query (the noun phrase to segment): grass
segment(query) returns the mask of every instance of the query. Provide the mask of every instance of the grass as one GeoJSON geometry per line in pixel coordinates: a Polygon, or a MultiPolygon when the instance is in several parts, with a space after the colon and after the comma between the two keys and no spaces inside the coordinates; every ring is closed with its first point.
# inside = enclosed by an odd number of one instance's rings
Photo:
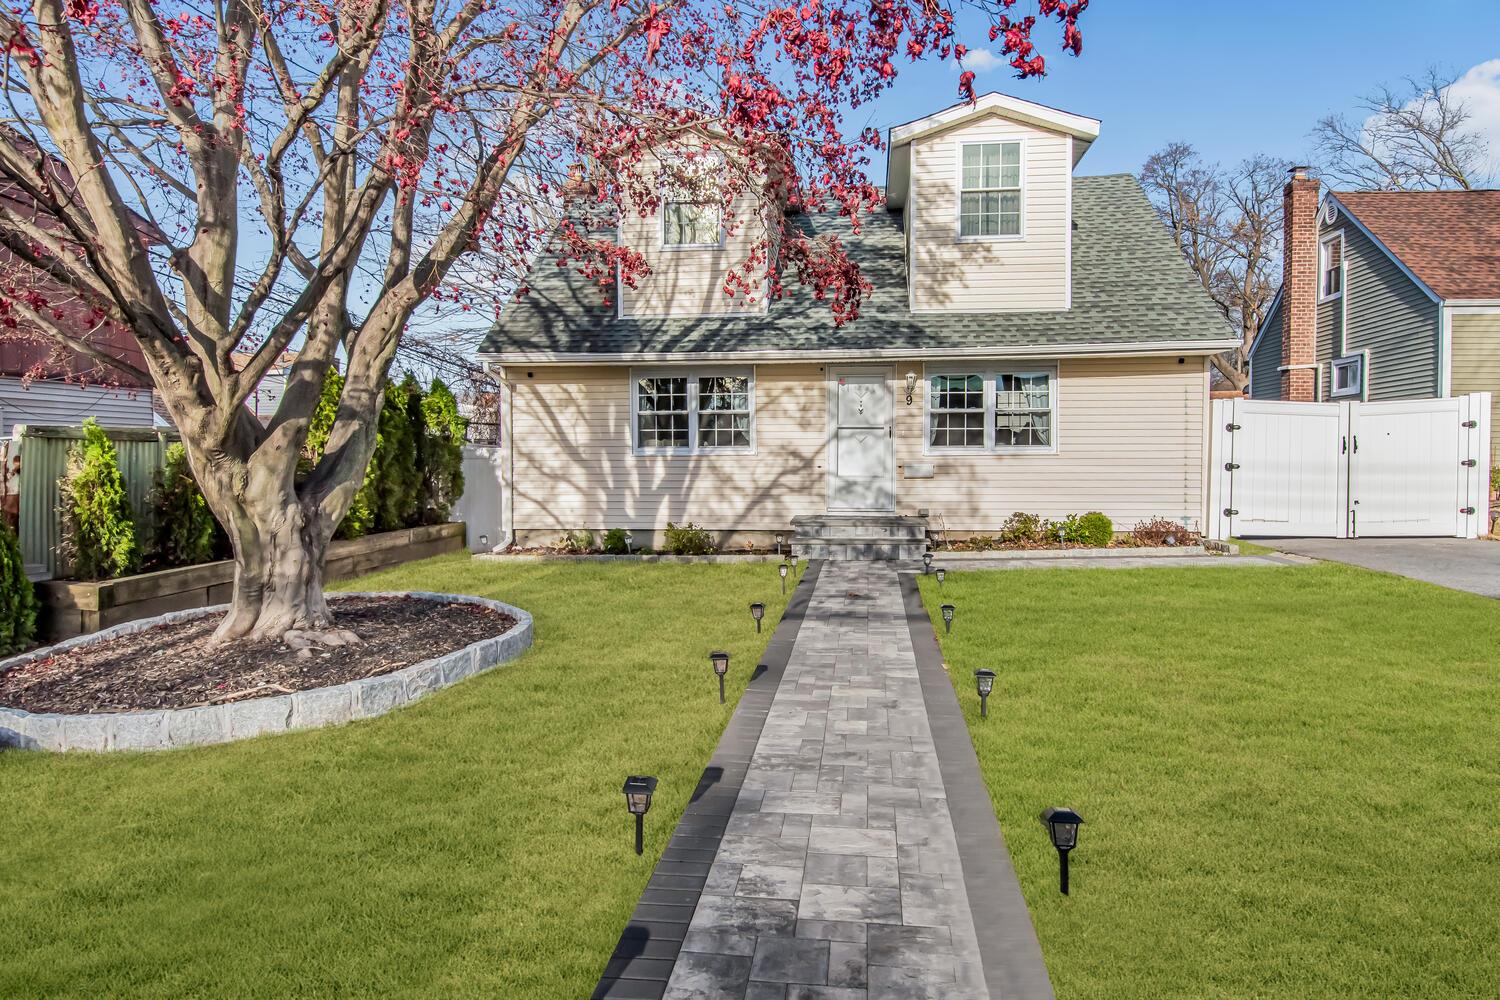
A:
{"type": "MultiPolygon", "coordinates": [[[[1500,603],[1343,565],[1315,567],[949,572],[944,596],[959,612],[943,648],[1060,998],[1500,996],[1500,846],[1500,729],[1500,603]],[[1070,805],[1085,817],[1067,898],[1057,891],[1057,858],[1037,817],[1046,805],[1070,805]],[[984,665],[1000,673],[988,720],[980,721],[971,672],[984,665]]],[[[923,593],[936,620],[936,584],[923,577],[923,593]]]]}
{"type": "Polygon", "coordinates": [[[493,596],[534,612],[537,644],[524,658],[378,720],[218,747],[143,755],[69,756],[0,752],[0,996],[208,996],[413,995],[575,999],[589,994],[785,605],[773,565],[497,564],[456,556],[412,564],[345,584],[348,589],[426,589],[493,596]],[[628,773],[656,774],[662,781],[647,823],[646,857],[637,859],[620,785],[628,773]],[[707,653],[717,647],[732,653],[729,707],[720,707],[707,653]],[[767,603],[766,632],[756,635],[747,608],[752,599],[767,603]]]}

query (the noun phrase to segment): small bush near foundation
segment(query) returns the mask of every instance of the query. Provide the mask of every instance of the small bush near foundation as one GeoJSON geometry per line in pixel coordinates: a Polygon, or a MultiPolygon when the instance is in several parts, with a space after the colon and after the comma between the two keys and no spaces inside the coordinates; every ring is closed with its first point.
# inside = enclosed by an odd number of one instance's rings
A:
{"type": "Polygon", "coordinates": [[[1015,512],[1001,526],[999,538],[1002,543],[1010,545],[1026,545],[1041,541],[1045,522],[1040,516],[1023,512],[1015,512]]]}
{"type": "Polygon", "coordinates": [[[559,546],[564,552],[572,554],[584,554],[594,551],[596,547],[595,535],[590,529],[568,531],[559,542],[559,546]]]}
{"type": "Polygon", "coordinates": [[[621,528],[611,528],[606,531],[603,537],[602,548],[604,553],[613,555],[628,554],[629,550],[626,530],[621,528]]]}
{"type": "Polygon", "coordinates": [[[0,657],[23,651],[31,646],[34,640],[38,604],[32,584],[26,575],[18,539],[4,519],[0,519],[0,657]]]}
{"type": "Polygon", "coordinates": [[[676,555],[704,555],[713,553],[715,549],[713,538],[708,530],[694,525],[690,522],[680,526],[669,522],[666,529],[664,552],[676,555]]]}
{"type": "Polygon", "coordinates": [[[1067,541],[1080,543],[1089,547],[1106,547],[1113,541],[1113,522],[1101,512],[1090,512],[1085,514],[1070,517],[1067,532],[1067,541]]]}
{"type": "Polygon", "coordinates": [[[1157,517],[1138,523],[1130,534],[1136,544],[1145,547],[1157,547],[1169,545],[1195,545],[1200,541],[1199,534],[1191,531],[1176,521],[1157,517]]]}

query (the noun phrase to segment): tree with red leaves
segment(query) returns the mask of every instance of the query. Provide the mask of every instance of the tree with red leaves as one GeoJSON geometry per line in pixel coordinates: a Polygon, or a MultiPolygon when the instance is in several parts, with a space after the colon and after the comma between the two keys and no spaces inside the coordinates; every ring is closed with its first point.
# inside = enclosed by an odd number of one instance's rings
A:
{"type": "MultiPolygon", "coordinates": [[[[0,149],[0,176],[41,210],[21,213],[0,203],[0,245],[132,334],[175,425],[208,502],[234,542],[235,596],[215,641],[303,633],[332,644],[358,639],[335,627],[321,588],[325,547],[358,488],[375,444],[376,421],[393,356],[418,309],[472,309],[481,297],[524,292],[524,272],[545,252],[599,280],[603,295],[645,273],[641,258],[586,227],[559,226],[570,171],[586,179],[589,200],[603,211],[655,211],[668,165],[678,172],[707,146],[716,151],[715,196],[732,206],[748,195],[856,216],[879,201],[863,170],[882,138],[873,129],[846,135],[844,117],[893,85],[899,59],[962,59],[954,9],[935,0],[806,0],[793,4],[690,0],[234,0],[170,10],[168,0],[38,0],[0,15],[9,104],[0,149]],[[343,365],[344,388],[322,457],[309,472],[297,463],[329,367],[343,365]],[[244,404],[268,369],[291,347],[299,350],[277,413],[263,426],[244,404]],[[142,219],[160,240],[136,236],[142,219]]],[[[783,273],[814,284],[838,323],[857,317],[864,280],[836,242],[813,242],[782,224],[781,213],[764,213],[765,232],[724,288],[780,291],[783,273]]],[[[1078,19],[1088,0],[1029,0],[1035,13],[1015,11],[1018,0],[987,0],[990,34],[1022,78],[1045,72],[1031,37],[1038,23],[1056,22],[1068,51],[1079,52],[1078,19]]],[[[0,288],[7,311],[72,349],[89,352],[41,301],[0,288]]],[[[972,73],[961,74],[960,93],[972,99],[972,73]]]]}

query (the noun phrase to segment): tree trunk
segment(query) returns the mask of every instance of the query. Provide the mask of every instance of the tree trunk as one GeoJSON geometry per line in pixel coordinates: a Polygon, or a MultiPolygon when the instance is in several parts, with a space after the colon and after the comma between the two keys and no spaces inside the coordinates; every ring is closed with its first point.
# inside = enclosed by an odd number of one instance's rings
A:
{"type": "Polygon", "coordinates": [[[241,508],[241,517],[234,518],[235,528],[226,523],[235,551],[234,589],[229,611],[214,634],[215,643],[238,639],[281,639],[291,631],[326,632],[334,625],[322,588],[328,533],[320,527],[317,510],[309,512],[294,493],[288,493],[283,499],[241,508]]]}

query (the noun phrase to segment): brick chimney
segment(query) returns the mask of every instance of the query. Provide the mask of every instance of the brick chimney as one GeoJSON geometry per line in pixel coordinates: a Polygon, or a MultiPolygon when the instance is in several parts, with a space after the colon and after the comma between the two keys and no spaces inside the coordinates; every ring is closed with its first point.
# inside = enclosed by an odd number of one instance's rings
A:
{"type": "Polygon", "coordinates": [[[1318,279],[1318,224],[1319,180],[1310,177],[1306,166],[1292,167],[1284,191],[1284,246],[1283,299],[1281,309],[1282,335],[1280,399],[1296,401],[1314,401],[1316,397],[1315,332],[1318,279]]]}

